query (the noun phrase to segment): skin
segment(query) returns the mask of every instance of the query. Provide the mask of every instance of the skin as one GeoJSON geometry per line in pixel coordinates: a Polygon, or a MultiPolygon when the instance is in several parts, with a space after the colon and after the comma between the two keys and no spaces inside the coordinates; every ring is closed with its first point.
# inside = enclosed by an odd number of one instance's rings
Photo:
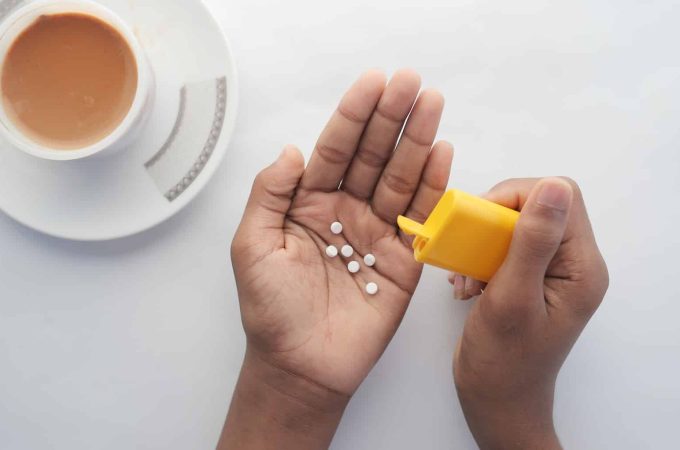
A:
{"type": "Polygon", "coordinates": [[[608,287],[607,268],[596,244],[580,189],[571,179],[511,179],[498,185],[487,194],[487,198],[497,203],[522,211],[506,261],[488,285],[454,276],[455,290],[462,299],[481,293],[469,315],[454,358],[454,375],[460,402],[471,430],[481,449],[561,449],[553,424],[553,402],[556,378],[565,359],[585,326],[600,304],[608,287]]]}
{"type": "MultiPolygon", "coordinates": [[[[232,245],[232,256],[247,344],[245,357],[218,449],[260,450],[290,448],[303,450],[328,448],[350,398],[382,354],[400,324],[421,275],[422,266],[414,261],[409,239],[397,230],[396,219],[400,213],[423,222],[446,188],[453,155],[451,144],[434,141],[443,108],[443,97],[433,89],[420,92],[420,77],[410,70],[401,70],[387,83],[383,73],[368,71],[348,90],[321,135],[307,167],[298,149],[288,145],[276,161],[257,176],[240,226],[232,245]],[[377,264],[352,276],[345,264],[368,253],[376,254],[377,264]],[[339,247],[348,242],[359,253],[351,258],[325,256],[328,243],[339,247]],[[345,226],[341,237],[331,234],[330,224],[338,219],[345,226]],[[372,280],[381,288],[376,296],[367,295],[363,287],[372,280]]],[[[507,181],[487,194],[491,200],[522,211],[508,259],[473,307],[455,356],[455,380],[463,410],[481,449],[532,448],[560,448],[552,422],[552,401],[556,375],[569,350],[601,300],[608,282],[605,266],[595,244],[581,196],[575,184],[561,179],[507,181]]]]}
{"type": "Polygon", "coordinates": [[[365,72],[344,96],[319,139],[306,169],[301,153],[292,146],[286,147],[276,162],[258,175],[231,250],[247,344],[246,355],[219,449],[327,448],[350,398],[382,354],[401,321],[421,275],[422,266],[413,260],[410,242],[395,226],[399,213],[424,220],[443,193],[448,181],[454,151],[447,142],[434,143],[444,104],[443,96],[435,90],[420,91],[420,77],[410,70],[400,70],[387,85],[384,74],[376,71],[365,72]],[[347,241],[361,255],[373,252],[378,262],[372,269],[363,265],[357,275],[350,274],[345,265],[354,258],[328,258],[324,252],[329,243],[339,247],[347,241]],[[343,236],[332,235],[329,224],[337,220],[344,224],[343,236]],[[365,284],[374,281],[381,290],[373,297],[365,293],[365,284]]]}

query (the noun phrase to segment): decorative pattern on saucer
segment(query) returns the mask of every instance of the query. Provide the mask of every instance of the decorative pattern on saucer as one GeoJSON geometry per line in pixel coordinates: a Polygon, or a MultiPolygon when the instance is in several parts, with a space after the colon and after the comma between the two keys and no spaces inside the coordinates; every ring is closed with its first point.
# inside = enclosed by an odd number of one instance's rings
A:
{"type": "Polygon", "coordinates": [[[200,174],[211,157],[217,145],[224,125],[227,101],[227,81],[225,76],[216,80],[187,84],[180,90],[178,111],[174,126],[162,147],[144,165],[164,197],[171,202],[180,197],[191,185],[200,174]]]}

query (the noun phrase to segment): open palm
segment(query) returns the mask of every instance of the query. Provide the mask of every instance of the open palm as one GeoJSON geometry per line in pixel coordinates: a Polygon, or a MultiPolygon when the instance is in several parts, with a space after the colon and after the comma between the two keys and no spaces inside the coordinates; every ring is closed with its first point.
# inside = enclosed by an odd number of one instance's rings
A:
{"type": "Polygon", "coordinates": [[[418,95],[421,81],[415,72],[403,70],[396,73],[387,86],[383,73],[368,71],[347,92],[321,135],[307,168],[300,152],[293,147],[287,147],[276,162],[258,175],[240,227],[232,247],[232,255],[249,349],[270,364],[339,393],[351,396],[382,353],[398,327],[421,275],[422,266],[414,261],[409,241],[396,228],[397,215],[405,213],[422,221],[437,202],[446,186],[451,166],[452,147],[444,141],[433,145],[443,108],[443,97],[435,91],[427,90],[418,95]],[[339,247],[350,244],[356,251],[352,257],[328,257],[325,252],[328,245],[339,247]],[[362,263],[359,273],[351,275],[346,266],[352,259],[362,263]],[[330,232],[330,223],[340,221],[345,226],[341,235],[330,232]],[[373,253],[378,261],[374,267],[365,266],[362,256],[373,253]],[[365,286],[374,281],[380,288],[376,295],[366,294],[365,286]]]}

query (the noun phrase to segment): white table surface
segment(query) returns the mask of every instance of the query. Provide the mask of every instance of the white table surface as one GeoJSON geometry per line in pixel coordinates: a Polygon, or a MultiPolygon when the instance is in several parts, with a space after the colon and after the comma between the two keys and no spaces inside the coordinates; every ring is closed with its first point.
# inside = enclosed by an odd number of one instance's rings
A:
{"type": "MultiPolygon", "coordinates": [[[[340,95],[360,71],[373,66],[390,71],[405,65],[421,71],[426,85],[439,88],[449,100],[440,135],[453,141],[458,151],[451,185],[479,193],[506,177],[566,174],[581,182],[599,242],[611,271],[611,288],[603,305],[569,357],[559,379],[555,414],[558,430],[567,449],[671,448],[677,445],[677,421],[680,416],[680,298],[679,288],[680,92],[680,9],[676,0],[579,0],[566,3],[534,0],[377,1],[305,2],[210,0],[209,4],[230,37],[240,72],[241,106],[236,132],[225,161],[214,180],[192,205],[168,223],[141,235],[109,243],[89,244],[60,241],[28,230],[0,213],[0,449],[177,449],[214,449],[245,347],[228,249],[254,174],[273,159],[285,143],[296,142],[307,154],[340,95]]],[[[454,302],[444,273],[428,268],[399,333],[349,406],[332,449],[475,449],[457,401],[451,377],[451,355],[468,307],[454,302]]]]}

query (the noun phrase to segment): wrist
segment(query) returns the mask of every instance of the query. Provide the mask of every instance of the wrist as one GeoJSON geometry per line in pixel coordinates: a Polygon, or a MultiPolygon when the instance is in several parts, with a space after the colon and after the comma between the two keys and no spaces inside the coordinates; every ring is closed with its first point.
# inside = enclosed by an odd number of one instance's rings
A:
{"type": "Polygon", "coordinates": [[[475,439],[482,450],[508,449],[537,450],[562,450],[554,425],[553,416],[553,393],[547,393],[501,399],[491,397],[487,395],[480,396],[473,392],[466,392],[458,387],[458,395],[466,420],[475,439]]]}
{"type": "Polygon", "coordinates": [[[350,398],[319,385],[310,380],[277,367],[263,360],[256,350],[247,349],[238,383],[234,392],[231,406],[223,434],[218,449],[266,449],[273,448],[319,449],[328,447],[350,398]]]}

